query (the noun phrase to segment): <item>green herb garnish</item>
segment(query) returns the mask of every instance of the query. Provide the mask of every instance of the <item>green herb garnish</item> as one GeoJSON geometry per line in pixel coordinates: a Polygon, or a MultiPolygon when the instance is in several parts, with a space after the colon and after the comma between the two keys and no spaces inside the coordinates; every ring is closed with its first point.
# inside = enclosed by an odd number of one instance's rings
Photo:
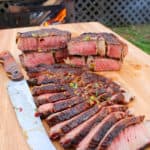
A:
{"type": "Polygon", "coordinates": [[[79,88],[78,87],[78,85],[79,84],[72,82],[68,85],[71,85],[69,86],[75,89],[79,88]]]}
{"type": "Polygon", "coordinates": [[[85,36],[84,39],[84,41],[89,41],[90,40],[90,36],[85,36]]]}
{"type": "Polygon", "coordinates": [[[99,93],[100,92],[96,91],[95,96],[98,97],[99,93]]]}
{"type": "Polygon", "coordinates": [[[100,103],[97,98],[93,95],[91,97],[90,95],[89,104],[92,105],[96,103],[99,104],[100,103]]]}
{"type": "Polygon", "coordinates": [[[99,85],[100,84],[96,83],[94,85],[95,88],[99,87],[99,85]]]}

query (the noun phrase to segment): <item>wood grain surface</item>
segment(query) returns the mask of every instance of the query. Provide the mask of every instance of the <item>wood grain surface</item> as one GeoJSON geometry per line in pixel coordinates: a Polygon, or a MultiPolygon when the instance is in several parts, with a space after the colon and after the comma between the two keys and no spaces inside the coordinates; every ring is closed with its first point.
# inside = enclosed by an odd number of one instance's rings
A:
{"type": "MultiPolygon", "coordinates": [[[[137,114],[146,114],[146,119],[150,119],[150,56],[141,51],[141,50],[125,40],[119,37],[128,44],[129,52],[122,67],[121,71],[117,72],[107,72],[101,73],[119,82],[131,92],[136,97],[134,101],[130,104],[131,109],[137,114]]],[[[9,99],[7,92],[7,87],[8,79],[2,67],[0,65],[0,150],[28,150],[29,148],[25,140],[25,136],[22,131],[18,123],[16,118],[15,113],[9,99]]],[[[43,27],[31,27],[29,28],[22,28],[7,30],[0,30],[0,50],[9,50],[15,58],[19,64],[18,54],[22,53],[17,49],[15,39],[17,32],[23,32],[38,29],[43,27]]],[[[92,22],[88,23],[66,24],[62,25],[50,26],[51,27],[55,27],[59,29],[63,29],[68,30],[72,32],[73,36],[76,36],[84,32],[112,32],[110,29],[96,22],[92,22]]],[[[59,145],[55,142],[57,149],[61,149],[59,145]]]]}

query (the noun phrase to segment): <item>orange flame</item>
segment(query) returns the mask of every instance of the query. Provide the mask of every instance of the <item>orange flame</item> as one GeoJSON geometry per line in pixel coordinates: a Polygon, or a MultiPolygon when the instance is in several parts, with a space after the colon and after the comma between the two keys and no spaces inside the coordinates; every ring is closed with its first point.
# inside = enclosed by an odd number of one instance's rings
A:
{"type": "Polygon", "coordinates": [[[45,22],[44,23],[44,24],[42,25],[47,26],[53,23],[57,22],[62,23],[64,20],[67,14],[67,11],[65,7],[64,9],[63,9],[58,13],[56,17],[52,19],[45,22]]]}

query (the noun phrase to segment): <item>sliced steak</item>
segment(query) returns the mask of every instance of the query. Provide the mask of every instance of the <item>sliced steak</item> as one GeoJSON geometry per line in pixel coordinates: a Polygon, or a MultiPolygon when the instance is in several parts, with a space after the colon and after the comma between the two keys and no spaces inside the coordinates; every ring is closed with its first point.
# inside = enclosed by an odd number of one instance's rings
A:
{"type": "Polygon", "coordinates": [[[101,36],[105,39],[107,47],[107,51],[106,55],[111,58],[113,58],[122,59],[127,53],[128,52],[127,45],[118,39],[114,34],[108,33],[100,33],[100,37],[101,36]]]}
{"type": "Polygon", "coordinates": [[[86,70],[80,67],[72,66],[65,64],[54,64],[52,65],[40,65],[36,67],[32,68],[34,67],[28,68],[26,69],[29,76],[29,77],[34,78],[32,77],[36,77],[42,74],[65,74],[63,75],[69,74],[80,75],[86,70]]]}
{"type": "Polygon", "coordinates": [[[32,95],[35,96],[42,95],[40,94],[50,93],[63,92],[67,90],[68,88],[68,86],[67,85],[53,84],[46,84],[44,85],[38,86],[34,86],[32,89],[32,95]]]}
{"type": "Polygon", "coordinates": [[[71,107],[82,102],[83,102],[83,98],[81,97],[76,96],[65,100],[62,100],[57,102],[44,104],[38,107],[38,112],[40,115],[40,116],[44,117],[44,118],[53,113],[58,112],[71,107]]]}
{"type": "Polygon", "coordinates": [[[56,113],[49,116],[49,118],[48,116],[46,120],[49,125],[52,126],[57,124],[58,123],[62,122],[66,120],[68,120],[84,111],[91,107],[91,105],[87,102],[86,101],[84,102],[79,104],[74,106],[74,107],[69,108],[61,112],[56,113]]]}
{"type": "Polygon", "coordinates": [[[19,55],[20,61],[23,66],[24,67],[26,68],[35,67],[41,64],[43,64],[50,65],[55,63],[55,61],[52,53],[51,52],[47,53],[41,53],[33,52],[35,53],[31,53],[23,54],[19,55]]]}
{"type": "Polygon", "coordinates": [[[96,40],[87,40],[87,42],[85,38],[85,40],[83,40],[79,37],[74,39],[73,39],[69,42],[68,43],[68,49],[69,55],[77,55],[84,56],[93,55],[97,55],[96,42],[96,40]]]}
{"type": "Polygon", "coordinates": [[[99,143],[107,132],[112,126],[113,125],[118,121],[121,119],[123,119],[126,115],[126,113],[125,112],[117,111],[118,112],[113,112],[109,114],[109,115],[93,128],[92,128],[88,134],[79,144],[77,148],[77,150],[92,150],[97,148],[95,147],[97,147],[99,143]]]}
{"type": "Polygon", "coordinates": [[[97,148],[97,150],[101,150],[106,149],[111,145],[114,139],[118,137],[120,133],[128,127],[141,123],[144,119],[144,116],[137,116],[139,117],[131,116],[133,117],[128,117],[124,119],[120,120],[120,121],[113,125],[104,137],[99,144],[97,148]]]}
{"type": "Polygon", "coordinates": [[[58,101],[67,99],[72,97],[75,96],[72,92],[66,91],[64,92],[54,93],[50,93],[42,94],[36,97],[35,98],[35,102],[37,106],[48,103],[52,103],[58,101]]]}
{"type": "Polygon", "coordinates": [[[81,78],[81,79],[83,83],[83,85],[89,84],[90,83],[97,82],[102,81],[100,82],[106,83],[110,81],[110,80],[103,76],[95,73],[86,71],[87,72],[82,73],[81,78]]]}
{"type": "Polygon", "coordinates": [[[75,128],[71,131],[62,137],[60,141],[61,145],[65,148],[68,148],[78,144],[89,132],[91,128],[95,126],[96,124],[100,122],[110,113],[116,111],[123,111],[127,109],[126,107],[119,107],[115,105],[116,106],[104,107],[97,113],[85,122],[81,124],[77,127],[75,128]]]}
{"type": "Polygon", "coordinates": [[[4,51],[0,52],[0,64],[1,62],[3,66],[5,71],[6,71],[7,74],[9,78],[15,81],[18,81],[23,79],[24,77],[21,71],[21,69],[11,54],[7,51],[4,51]]]}
{"type": "Polygon", "coordinates": [[[79,57],[75,56],[71,56],[73,57],[68,57],[64,60],[66,64],[68,64],[72,66],[85,66],[86,65],[85,58],[86,57],[81,57],[77,56],[79,57]]]}
{"type": "Polygon", "coordinates": [[[100,54],[98,55],[104,56],[106,52],[105,39],[103,37],[99,37],[97,33],[86,33],[82,34],[78,37],[73,39],[68,42],[68,50],[70,55],[79,55],[84,56],[95,55],[100,54]]]}
{"type": "Polygon", "coordinates": [[[56,139],[72,130],[72,129],[76,127],[87,120],[95,114],[101,109],[101,106],[95,105],[94,106],[85,111],[78,115],[74,117],[69,120],[67,120],[52,127],[49,132],[49,135],[51,139],[56,139]]]}
{"type": "Polygon", "coordinates": [[[57,63],[64,62],[64,58],[65,60],[68,56],[68,50],[66,49],[62,49],[54,51],[54,56],[57,63]]]}
{"type": "Polygon", "coordinates": [[[148,121],[144,122],[143,122],[139,124],[131,126],[127,128],[123,131],[121,131],[121,133],[115,138],[111,144],[110,146],[109,144],[108,150],[118,150],[116,149],[123,150],[135,150],[139,149],[140,150],[144,149],[146,150],[146,148],[150,143],[150,122],[148,121]]]}
{"type": "Polygon", "coordinates": [[[90,69],[91,69],[98,72],[99,71],[117,71],[121,69],[121,63],[120,61],[108,58],[94,57],[89,57],[87,61],[87,63],[90,69]]]}
{"type": "Polygon", "coordinates": [[[28,84],[32,86],[37,85],[52,83],[57,83],[55,84],[61,83],[59,84],[67,83],[71,82],[75,77],[75,75],[71,74],[73,75],[66,75],[62,74],[56,75],[44,74],[39,75],[38,77],[32,78],[28,80],[28,84]]]}
{"type": "Polygon", "coordinates": [[[121,104],[127,104],[134,99],[134,96],[132,95],[128,92],[119,92],[117,93],[113,94],[115,95],[111,95],[113,96],[109,99],[115,103],[119,103],[118,104],[120,103],[121,104]]]}
{"type": "Polygon", "coordinates": [[[53,28],[49,29],[44,29],[33,31],[31,31],[23,33],[17,33],[17,41],[18,49],[22,50],[23,52],[34,51],[44,51],[51,50],[55,49],[66,48],[67,44],[71,37],[71,33],[67,31],[63,31],[53,28]]]}

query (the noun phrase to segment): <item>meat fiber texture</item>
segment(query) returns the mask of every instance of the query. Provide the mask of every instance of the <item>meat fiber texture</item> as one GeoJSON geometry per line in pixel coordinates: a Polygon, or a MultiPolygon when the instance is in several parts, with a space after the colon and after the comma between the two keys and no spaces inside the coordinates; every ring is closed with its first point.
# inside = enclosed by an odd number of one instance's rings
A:
{"type": "Polygon", "coordinates": [[[22,64],[25,68],[35,67],[42,64],[51,65],[51,64],[63,62],[66,57],[67,59],[68,54],[67,47],[67,43],[70,39],[71,37],[71,33],[66,31],[62,31],[57,29],[51,28],[53,29],[44,29],[22,33],[18,33],[17,36],[17,41],[18,49],[19,49],[25,54],[20,55],[20,60],[22,64]]]}
{"type": "Polygon", "coordinates": [[[125,56],[127,55],[128,49],[126,44],[121,41],[114,35],[110,33],[105,33],[101,32],[103,33],[86,33],[82,34],[78,37],[71,39],[68,43],[68,50],[69,56],[66,60],[65,58],[65,63],[67,64],[79,66],[88,66],[91,70],[98,71],[117,71],[121,69],[121,65],[125,56]]]}
{"type": "Polygon", "coordinates": [[[18,33],[17,36],[17,41],[18,49],[19,49],[24,52],[39,51],[55,50],[59,49],[66,48],[67,44],[71,37],[71,33],[67,31],[64,31],[53,28],[49,29],[44,29],[33,31],[31,31],[23,33],[18,33]]]}
{"type": "Polygon", "coordinates": [[[71,39],[68,43],[68,47],[69,55],[89,56],[94,55],[98,55],[106,57],[118,59],[122,59],[126,55],[128,50],[127,49],[127,45],[121,41],[114,35],[110,33],[105,33],[101,32],[103,33],[86,33],[82,34],[78,37],[71,39]]]}

